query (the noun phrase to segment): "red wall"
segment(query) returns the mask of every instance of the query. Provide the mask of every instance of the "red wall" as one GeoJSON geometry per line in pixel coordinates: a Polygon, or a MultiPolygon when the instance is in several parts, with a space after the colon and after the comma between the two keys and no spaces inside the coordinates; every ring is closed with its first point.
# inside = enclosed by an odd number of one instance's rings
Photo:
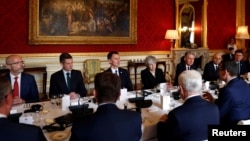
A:
{"type": "Polygon", "coordinates": [[[208,47],[211,49],[226,49],[229,38],[235,36],[236,30],[236,0],[208,0],[208,31],[208,38],[207,43],[208,41],[208,47]]]}
{"type": "MultiPolygon", "coordinates": [[[[154,51],[169,50],[170,44],[168,40],[164,40],[164,36],[167,29],[171,29],[175,28],[175,0],[138,0],[137,32],[137,44],[133,45],[28,45],[28,7],[29,0],[2,0],[0,7],[0,19],[1,17],[0,26],[1,27],[0,34],[0,54],[17,53],[56,53],[65,51],[68,52],[106,52],[114,49],[122,52],[131,51],[154,51]]],[[[229,37],[235,35],[235,6],[236,2],[231,0],[220,0],[219,5],[217,0],[208,0],[208,47],[212,49],[218,49],[225,48],[225,45],[229,37]]]]}
{"type": "MultiPolygon", "coordinates": [[[[245,14],[245,24],[248,25],[248,30],[250,34],[250,1],[248,0],[245,1],[246,8],[245,11],[246,9],[245,14]]],[[[246,45],[247,43],[249,50],[250,48],[250,40],[248,40],[247,42],[246,40],[246,45]]]]}

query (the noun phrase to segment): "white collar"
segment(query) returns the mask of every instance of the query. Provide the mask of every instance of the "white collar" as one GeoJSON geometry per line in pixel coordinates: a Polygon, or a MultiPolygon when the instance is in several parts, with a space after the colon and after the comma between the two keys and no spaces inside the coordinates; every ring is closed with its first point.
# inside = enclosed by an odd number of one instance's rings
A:
{"type": "Polygon", "coordinates": [[[0,118],[7,118],[7,116],[5,114],[1,114],[0,112],[0,118]]]}
{"type": "Polygon", "coordinates": [[[10,73],[11,78],[15,79],[14,78],[16,77],[21,78],[21,73],[20,73],[16,76],[14,76],[14,75],[10,73]]]}

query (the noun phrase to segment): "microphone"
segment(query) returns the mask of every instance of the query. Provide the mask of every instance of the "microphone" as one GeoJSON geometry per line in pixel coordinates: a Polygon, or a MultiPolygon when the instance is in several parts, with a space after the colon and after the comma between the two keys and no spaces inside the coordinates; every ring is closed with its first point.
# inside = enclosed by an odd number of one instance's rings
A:
{"type": "Polygon", "coordinates": [[[93,108],[89,108],[89,104],[87,104],[91,102],[90,98],[87,102],[84,102],[81,106],[80,103],[80,99],[79,101],[80,97],[78,100],[78,105],[70,106],[69,107],[69,108],[72,113],[74,119],[79,119],[85,116],[92,114],[94,111],[94,109],[93,108]]]}
{"type": "Polygon", "coordinates": [[[137,92],[136,94],[136,97],[132,98],[130,98],[127,100],[131,103],[134,103],[138,101],[143,101],[144,100],[144,96],[140,97],[137,96],[137,92]]]}
{"type": "Polygon", "coordinates": [[[153,102],[151,101],[153,100],[145,100],[145,96],[147,96],[151,94],[152,94],[152,92],[145,90],[141,91],[143,92],[143,96],[142,97],[138,97],[136,92],[136,97],[134,98],[129,98],[128,101],[132,103],[135,103],[136,107],[139,108],[147,108],[151,106],[153,102]]]}

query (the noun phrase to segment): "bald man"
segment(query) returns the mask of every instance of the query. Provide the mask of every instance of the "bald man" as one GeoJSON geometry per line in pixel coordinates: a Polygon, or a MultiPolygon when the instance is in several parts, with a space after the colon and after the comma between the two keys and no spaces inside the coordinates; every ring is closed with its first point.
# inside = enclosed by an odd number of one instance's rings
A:
{"type": "Polygon", "coordinates": [[[213,56],[211,61],[206,64],[204,69],[203,76],[202,76],[205,81],[217,81],[217,80],[219,77],[218,67],[222,60],[222,55],[219,53],[215,53],[213,56]]]}
{"type": "Polygon", "coordinates": [[[36,82],[34,76],[29,74],[23,73],[24,69],[24,63],[23,58],[17,55],[11,55],[6,58],[6,65],[10,72],[5,75],[9,80],[10,80],[14,96],[14,104],[28,103],[33,102],[38,102],[39,100],[39,94],[36,82]]]}

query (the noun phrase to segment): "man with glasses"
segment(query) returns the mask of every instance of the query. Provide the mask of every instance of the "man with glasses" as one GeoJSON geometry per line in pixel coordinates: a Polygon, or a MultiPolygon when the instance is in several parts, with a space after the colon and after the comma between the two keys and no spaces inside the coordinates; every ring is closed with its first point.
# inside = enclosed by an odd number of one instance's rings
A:
{"type": "Polygon", "coordinates": [[[14,99],[14,103],[12,104],[17,104],[34,102],[38,102],[39,100],[39,94],[36,82],[34,76],[29,74],[23,73],[24,69],[24,63],[23,58],[17,55],[11,55],[6,58],[6,65],[10,72],[5,75],[10,81],[12,86],[13,93],[14,99]]]}
{"type": "Polygon", "coordinates": [[[0,128],[0,136],[1,140],[6,141],[15,141],[19,140],[32,141],[46,141],[46,139],[40,127],[35,126],[31,125],[20,124],[12,122],[9,120],[8,120],[7,116],[8,116],[12,107],[13,102],[13,98],[11,84],[7,77],[2,76],[1,78],[0,76],[0,128]]]}

